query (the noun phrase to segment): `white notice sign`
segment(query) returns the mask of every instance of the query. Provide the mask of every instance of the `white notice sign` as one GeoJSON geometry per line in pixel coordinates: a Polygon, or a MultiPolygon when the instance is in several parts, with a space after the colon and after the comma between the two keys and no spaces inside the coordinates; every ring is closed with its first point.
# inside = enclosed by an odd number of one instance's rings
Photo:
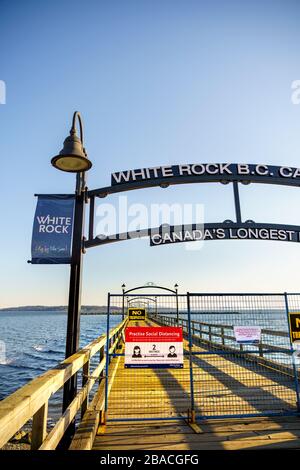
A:
{"type": "Polygon", "coordinates": [[[260,342],[261,334],[261,328],[257,326],[234,326],[234,332],[235,338],[237,343],[242,344],[256,344],[260,342]]]}

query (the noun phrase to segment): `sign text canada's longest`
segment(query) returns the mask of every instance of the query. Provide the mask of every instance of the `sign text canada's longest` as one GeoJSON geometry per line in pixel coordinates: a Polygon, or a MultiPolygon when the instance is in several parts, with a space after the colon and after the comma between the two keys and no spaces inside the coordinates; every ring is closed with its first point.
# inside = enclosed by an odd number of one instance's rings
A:
{"type": "Polygon", "coordinates": [[[300,226],[298,229],[280,228],[259,226],[259,224],[254,224],[251,226],[224,227],[224,225],[210,224],[204,224],[201,228],[197,229],[189,228],[184,228],[181,230],[166,230],[159,233],[153,233],[150,237],[150,246],[156,246],[175,243],[194,241],[221,240],[267,240],[291,242],[296,242],[300,243],[300,226]]]}
{"type": "Polygon", "coordinates": [[[149,182],[161,181],[172,184],[172,179],[179,183],[182,178],[182,182],[204,181],[248,181],[252,181],[275,184],[296,185],[300,185],[300,168],[295,168],[287,166],[275,166],[260,164],[213,163],[198,163],[193,164],[186,164],[165,166],[161,166],[122,171],[111,174],[111,186],[123,184],[127,184],[140,182],[141,184],[149,182]]]}

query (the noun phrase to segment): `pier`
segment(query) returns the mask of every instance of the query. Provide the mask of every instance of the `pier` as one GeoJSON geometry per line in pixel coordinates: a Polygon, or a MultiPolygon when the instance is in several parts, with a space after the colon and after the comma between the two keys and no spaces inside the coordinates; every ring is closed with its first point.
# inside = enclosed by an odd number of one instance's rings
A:
{"type": "MultiPolygon", "coordinates": [[[[150,311],[145,320],[130,320],[126,314],[118,326],[111,328],[108,336],[102,335],[51,370],[38,377],[0,402],[0,447],[4,446],[26,423],[32,423],[31,448],[37,450],[55,450],[76,418],[76,430],[68,446],[70,450],[161,450],[291,448],[300,447],[300,429],[298,391],[299,372],[293,360],[288,330],[275,328],[274,322],[283,325],[286,294],[254,294],[241,297],[237,308],[238,295],[230,294],[230,311],[226,309],[229,297],[218,296],[219,312],[215,308],[216,298],[209,295],[198,297],[195,306],[195,295],[179,296],[162,295],[150,311]],[[179,326],[183,332],[183,368],[125,368],[124,335],[126,327],[152,327],[179,326]],[[264,318],[270,327],[261,329],[261,341],[257,346],[236,344],[232,320],[242,316],[264,318]],[[81,386],[73,400],[51,430],[47,425],[49,400],[75,375],[81,386]],[[193,313],[193,308],[199,310],[199,301],[206,302],[206,313],[193,313]],[[271,320],[267,318],[266,302],[276,311],[271,320]],[[244,303],[256,305],[254,310],[245,312],[244,303]],[[176,303],[179,303],[179,317],[176,312],[176,303]],[[187,314],[182,310],[187,301],[187,314]],[[166,314],[167,306],[171,304],[170,312],[166,314]],[[223,323],[219,319],[220,313],[224,318],[223,323]],[[161,312],[157,303],[164,306],[161,312]],[[209,299],[210,311],[207,306],[209,299]]],[[[122,295],[115,295],[112,305],[125,302],[122,295]]],[[[288,301],[292,304],[298,294],[291,294],[288,301]]]]}

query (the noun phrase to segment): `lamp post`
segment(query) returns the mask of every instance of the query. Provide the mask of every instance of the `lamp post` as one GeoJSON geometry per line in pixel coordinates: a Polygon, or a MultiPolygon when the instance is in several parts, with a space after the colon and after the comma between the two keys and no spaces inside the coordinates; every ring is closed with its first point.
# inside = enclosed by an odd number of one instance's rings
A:
{"type": "Polygon", "coordinates": [[[176,294],[175,293],[176,297],[176,322],[178,326],[179,323],[179,313],[178,296],[178,286],[177,282],[174,286],[174,287],[176,294]]]}
{"type": "Polygon", "coordinates": [[[122,287],[122,293],[123,291],[122,300],[122,320],[124,320],[125,314],[125,308],[124,304],[125,300],[124,294],[125,296],[125,291],[126,285],[123,283],[121,287],[122,287]]]}
{"type": "MultiPolygon", "coordinates": [[[[85,172],[89,170],[92,166],[91,162],[87,157],[83,144],[83,129],[82,120],[80,114],[76,111],[73,115],[72,125],[69,136],[65,139],[63,148],[58,155],[52,158],[51,163],[56,169],[66,172],[76,173],[75,205],[74,206],[74,218],[70,272],[69,295],[67,324],[66,347],[65,357],[67,358],[73,354],[78,350],[79,344],[80,313],[81,303],[81,280],[83,239],[86,185],[85,172]],[[76,119],[78,120],[80,131],[80,137],[77,136],[76,129],[76,119]]],[[[76,396],[77,386],[77,375],[75,375],[64,384],[63,406],[63,413],[76,396]]],[[[75,420],[70,426],[67,434],[70,438],[75,429],[75,420]]]]}

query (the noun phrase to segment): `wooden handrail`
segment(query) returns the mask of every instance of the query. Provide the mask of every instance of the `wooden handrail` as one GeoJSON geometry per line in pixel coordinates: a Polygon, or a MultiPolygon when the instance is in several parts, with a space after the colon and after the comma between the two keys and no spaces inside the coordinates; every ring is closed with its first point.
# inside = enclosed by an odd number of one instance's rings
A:
{"type": "MultiPolygon", "coordinates": [[[[192,320],[191,323],[192,337],[195,344],[210,348],[214,351],[220,350],[233,353],[238,355],[242,353],[245,360],[254,361],[266,367],[274,369],[283,374],[290,376],[294,376],[294,371],[292,365],[283,364],[268,357],[266,351],[277,353],[291,354],[291,350],[290,347],[268,344],[260,342],[257,346],[257,352],[255,353],[244,349],[244,345],[242,344],[236,345],[231,343],[236,341],[234,336],[224,334],[224,330],[228,329],[233,330],[233,325],[213,324],[192,320]],[[221,338],[221,342],[217,342],[213,340],[213,337],[221,338]],[[221,332],[221,334],[212,330],[212,328],[218,328],[221,332]],[[195,328],[195,324],[199,325],[200,328],[195,328]],[[201,327],[205,326],[205,330],[201,327]]],[[[155,317],[155,320],[162,325],[177,325],[176,318],[160,315],[155,317]]],[[[284,337],[288,337],[288,333],[276,330],[263,329],[260,331],[264,334],[284,337]]],[[[179,326],[181,325],[186,335],[188,331],[188,320],[183,318],[179,318],[179,326]]],[[[297,373],[298,378],[300,378],[300,370],[297,373]]]]}
{"type": "MultiPolygon", "coordinates": [[[[82,349],[59,364],[55,368],[48,371],[33,380],[0,402],[0,448],[28,421],[33,417],[33,421],[32,444],[32,448],[38,448],[45,439],[45,423],[47,423],[47,410],[49,398],[56,392],[94,356],[99,351],[105,348],[106,340],[106,336],[102,335],[82,349]]],[[[51,432],[53,436],[53,430],[61,435],[62,430],[65,430],[71,420],[65,416],[75,415],[86,398],[95,381],[99,379],[100,375],[104,368],[106,358],[103,358],[91,376],[77,395],[51,432]]],[[[115,338],[124,328],[127,322],[127,318],[110,331],[109,338],[113,338],[113,343],[112,348],[116,346],[117,342],[115,338]]]]}
{"type": "MultiPolygon", "coordinates": [[[[196,320],[191,320],[192,327],[196,324],[210,328],[214,328],[225,329],[233,330],[235,328],[231,325],[223,324],[217,324],[213,323],[203,322],[196,320]]],[[[287,332],[277,330],[265,329],[261,329],[261,333],[266,335],[284,337],[289,337],[289,333],[287,332]]],[[[170,317],[163,315],[159,315],[159,317],[154,316],[156,320],[160,320],[158,319],[161,318],[175,324],[176,323],[176,319],[172,317],[170,317]]],[[[182,323],[188,324],[188,320],[184,318],[180,318],[178,322],[184,324],[182,323]]],[[[210,334],[208,330],[203,330],[202,328],[202,333],[206,334],[210,334]]],[[[220,335],[214,332],[210,333],[214,336],[220,336],[220,335]]],[[[228,340],[230,338],[234,339],[234,337],[232,337],[228,336],[228,340]]],[[[200,331],[196,329],[195,329],[195,331],[200,331]]]]}
{"type": "MultiPolygon", "coordinates": [[[[233,330],[233,325],[215,324],[191,320],[192,336],[196,336],[202,341],[217,345],[219,344],[221,349],[230,342],[235,341],[235,337],[231,335],[226,334],[224,330],[233,330]],[[221,343],[213,342],[213,338],[221,338],[221,343]],[[213,328],[218,329],[219,332],[211,330],[213,328]],[[206,335],[209,339],[205,339],[206,335]],[[199,326],[197,329],[195,325],[199,326]],[[195,335],[196,332],[199,335],[195,335]]],[[[290,348],[288,347],[269,344],[261,342],[258,346],[260,357],[263,357],[264,349],[270,351],[288,353],[290,352],[290,348]]],[[[262,329],[260,333],[271,336],[288,337],[288,333],[286,332],[276,330],[262,329]]],[[[161,314],[159,317],[165,324],[173,325],[177,324],[175,318],[169,317],[161,314]]],[[[188,320],[180,317],[179,322],[187,332],[188,326],[188,320]]],[[[233,351],[236,349],[237,351],[243,349],[241,346],[238,348],[233,348],[231,344],[231,348],[233,351]]],[[[155,317],[157,322],[159,322],[159,318],[155,317]]]]}
{"type": "MultiPolygon", "coordinates": [[[[205,322],[200,321],[191,319],[191,324],[198,324],[209,327],[218,328],[224,327],[222,328],[233,330],[233,326],[232,325],[224,324],[220,324],[205,322]]],[[[267,329],[262,329],[261,331],[263,335],[264,334],[283,337],[288,337],[290,333],[283,331],[267,329]]],[[[156,319],[163,318],[167,318],[173,320],[173,322],[177,320],[172,316],[168,316],[164,314],[165,315],[151,315],[156,319]]],[[[188,320],[185,318],[180,318],[179,321],[181,323],[188,323],[188,320]]]]}

